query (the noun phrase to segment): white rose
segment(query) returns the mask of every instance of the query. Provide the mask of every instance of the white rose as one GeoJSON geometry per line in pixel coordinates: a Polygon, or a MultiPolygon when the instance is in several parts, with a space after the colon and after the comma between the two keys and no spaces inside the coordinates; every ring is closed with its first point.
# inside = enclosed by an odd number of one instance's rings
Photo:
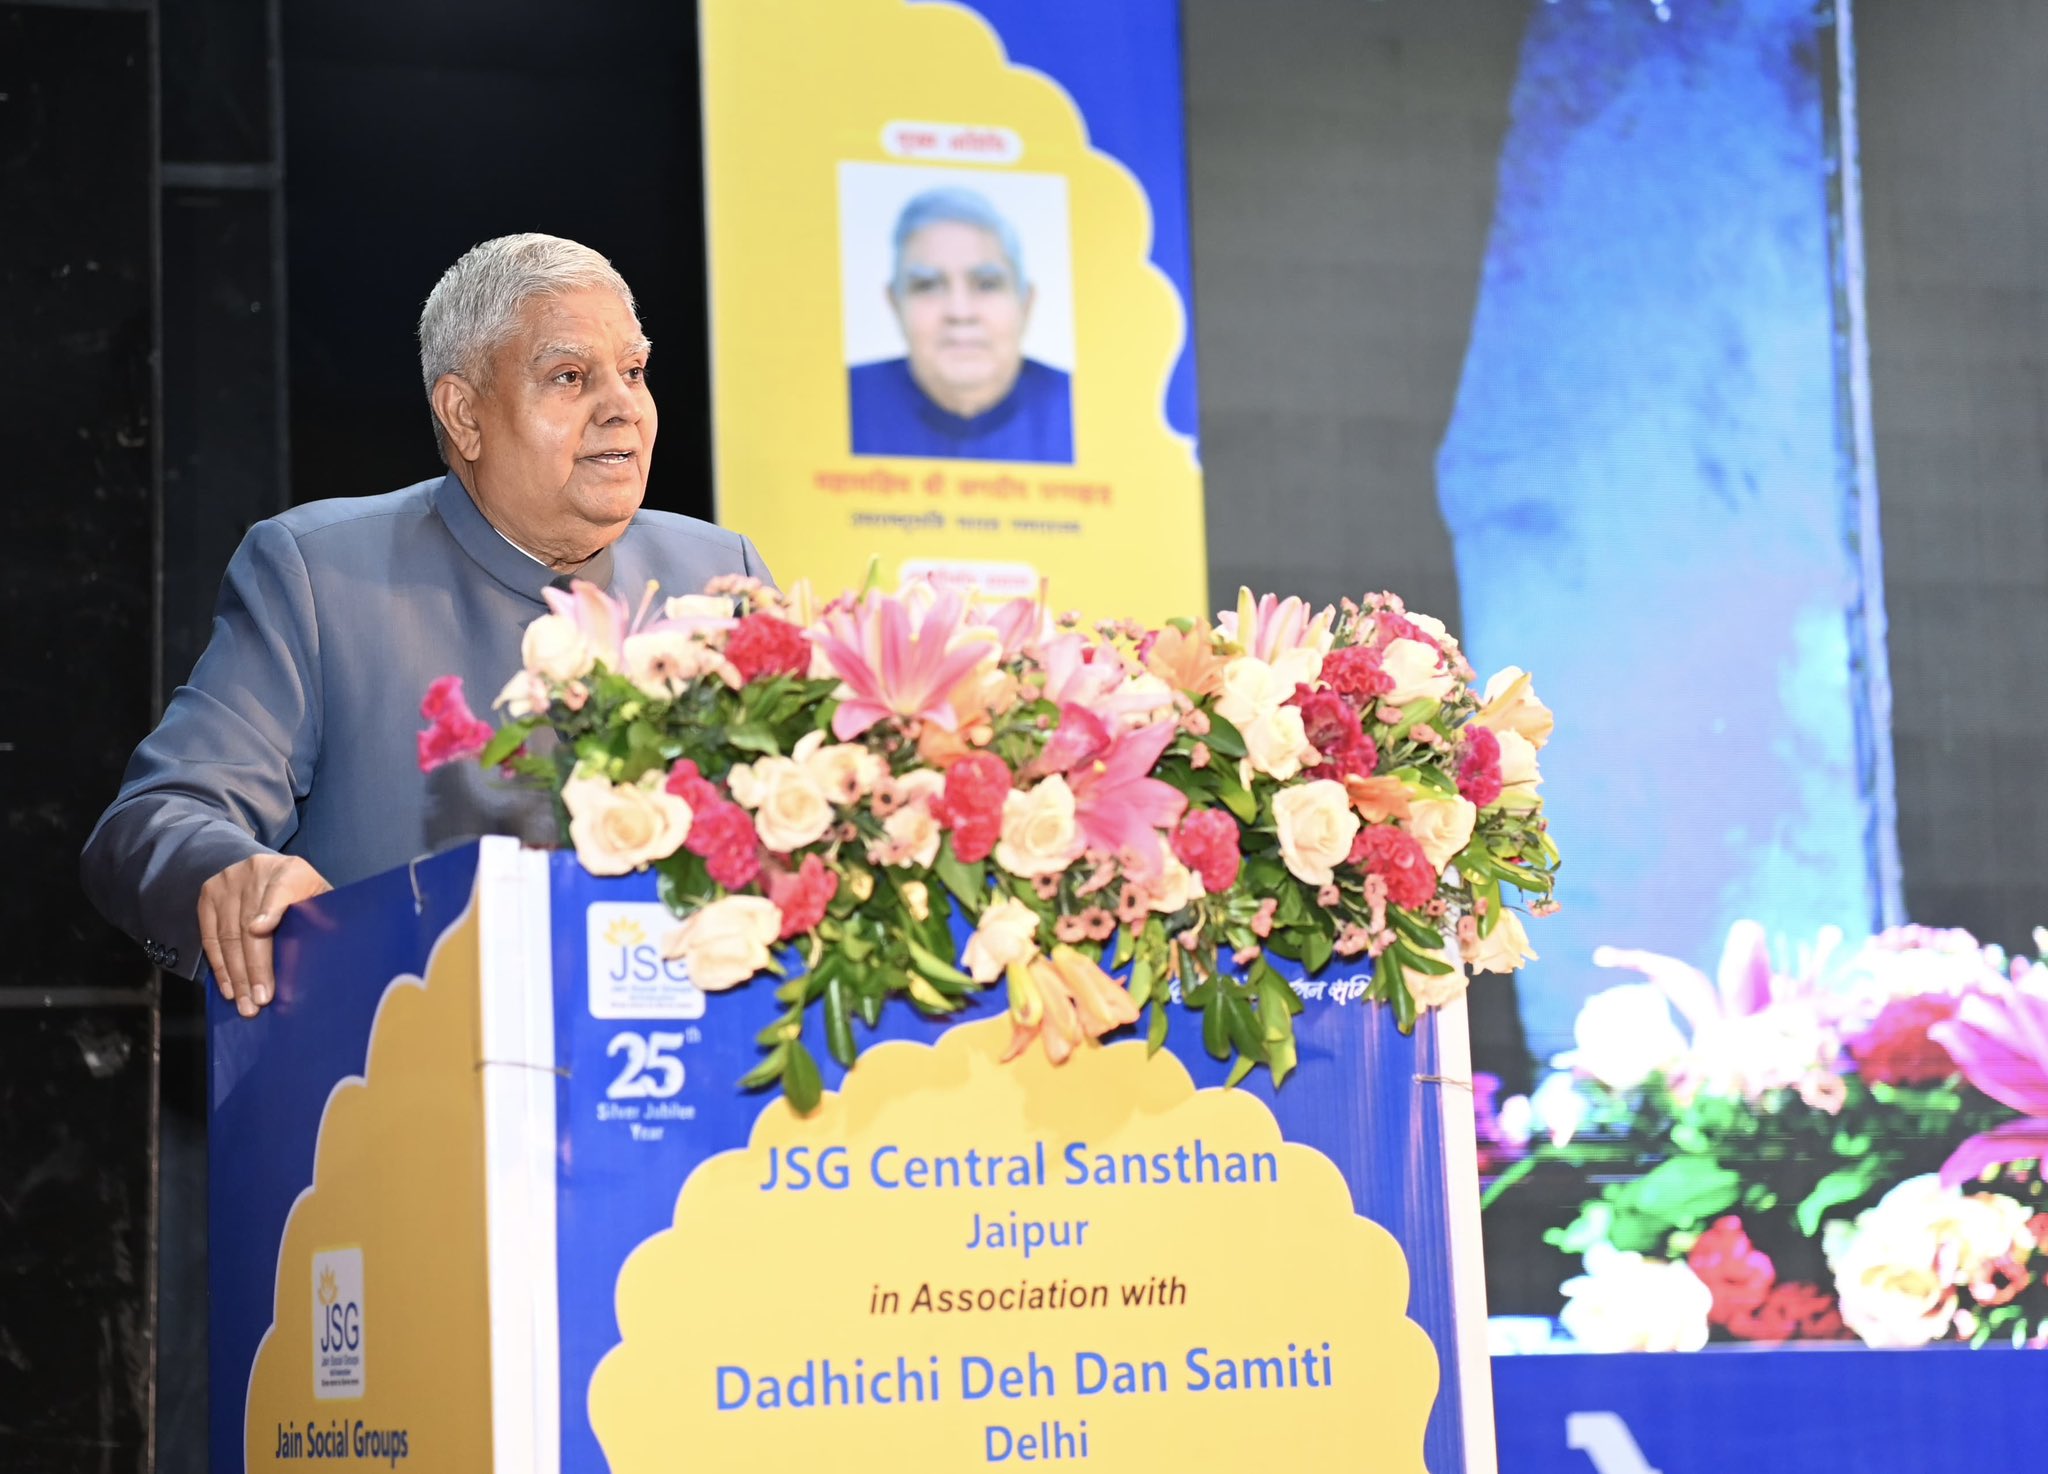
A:
{"type": "Polygon", "coordinates": [[[532,672],[523,669],[511,678],[492,703],[494,709],[503,709],[510,718],[517,720],[547,712],[550,703],[547,682],[532,672]]]}
{"type": "Polygon", "coordinates": [[[665,617],[670,620],[683,621],[731,621],[734,617],[734,604],[731,596],[719,595],[692,594],[668,597],[664,607],[665,617]]]}
{"type": "Polygon", "coordinates": [[[1540,784],[1541,778],[1536,748],[1529,740],[1513,730],[1509,729],[1495,732],[1500,748],[1501,779],[1504,787],[1525,785],[1532,788],[1540,784]]]}
{"type": "Polygon", "coordinates": [[[1583,1005],[1574,1023],[1575,1050],[1559,1055],[1554,1062],[1561,1068],[1576,1068],[1618,1093],[1638,1087],[1654,1073],[1674,1074],[1689,1054],[1687,1040],[1678,1028],[1664,994],[1653,983],[1621,984],[1593,994],[1583,1005]]]}
{"type": "Polygon", "coordinates": [[[1273,810],[1283,859],[1289,871],[1303,883],[1320,886],[1332,882],[1335,866],[1346,859],[1361,824],[1342,784],[1325,778],[1283,789],[1273,798],[1273,810]]]}
{"type": "Polygon", "coordinates": [[[1082,849],[1072,792],[1062,776],[1052,775],[1025,791],[1013,791],[1005,797],[1001,836],[993,856],[1003,869],[1022,878],[1062,873],[1082,849]]]}
{"type": "Polygon", "coordinates": [[[1444,974],[1431,974],[1418,969],[1404,969],[1403,976],[1411,996],[1420,1010],[1437,1009],[1461,997],[1467,990],[1470,980],[1461,959],[1446,947],[1423,954],[1448,966],[1450,971],[1444,974]]]}
{"type": "Polygon", "coordinates": [[[668,698],[697,677],[720,666],[722,657],[698,640],[681,630],[670,628],[642,632],[626,637],[622,650],[623,673],[641,690],[656,698],[668,698]]]}
{"type": "Polygon", "coordinates": [[[1514,972],[1526,962],[1539,959],[1529,944],[1525,929],[1518,913],[1504,908],[1499,915],[1491,932],[1480,938],[1467,959],[1475,972],[1506,974],[1514,972]]]}
{"type": "Polygon", "coordinates": [[[1713,1294],[1686,1263],[1665,1263],[1601,1243],[1584,1255],[1585,1273],[1560,1286],[1568,1301],[1558,1319],[1580,1349],[1592,1352],[1698,1351],[1706,1345],[1713,1294]]]}
{"type": "Polygon", "coordinates": [[[1161,846],[1164,853],[1160,872],[1152,882],[1144,888],[1144,897],[1149,910],[1164,915],[1172,915],[1184,909],[1205,894],[1200,878],[1166,847],[1161,846]]]}
{"type": "Polygon", "coordinates": [[[1039,952],[1037,937],[1040,917],[1028,906],[1013,898],[1006,898],[988,907],[962,953],[963,966],[972,978],[983,985],[994,982],[1013,964],[1027,962],[1039,952]]]}
{"type": "Polygon", "coordinates": [[[1286,706],[1254,720],[1241,729],[1247,751],[1246,761],[1252,770],[1283,782],[1294,777],[1319,755],[1306,736],[1302,712],[1298,707],[1286,706]]]}
{"type": "Polygon", "coordinates": [[[833,822],[832,806],[816,781],[805,768],[787,757],[765,757],[749,765],[735,766],[727,778],[734,800],[755,811],[755,827],[764,845],[775,853],[789,854],[822,838],[833,822]]]}
{"type": "Polygon", "coordinates": [[[553,684],[565,683],[589,673],[597,657],[587,638],[574,621],[564,615],[548,614],[539,617],[527,625],[521,641],[521,664],[532,674],[553,684]]]}
{"type": "Polygon", "coordinates": [[[911,802],[893,811],[883,823],[885,840],[868,848],[868,856],[873,863],[928,869],[936,859],[942,835],[941,827],[925,802],[911,802]]]}
{"type": "Polygon", "coordinates": [[[658,773],[651,785],[616,785],[602,778],[575,778],[563,786],[562,799],[571,817],[570,837],[581,863],[594,875],[620,875],[672,855],[686,839],[694,815],[685,800],[662,789],[658,773]]]}
{"type": "Polygon", "coordinates": [[[1216,702],[1216,712],[1241,729],[1279,710],[1293,693],[1296,682],[1264,661],[1252,656],[1240,656],[1224,666],[1221,678],[1222,691],[1216,702]]]}
{"type": "Polygon", "coordinates": [[[1551,711],[1535,696],[1531,677],[1519,668],[1510,666],[1490,678],[1483,691],[1483,705],[1475,720],[1498,733],[1513,732],[1536,748],[1544,746],[1554,730],[1555,720],[1551,711]]]}
{"type": "MultiPolygon", "coordinates": [[[[1303,684],[1312,685],[1319,679],[1324,660],[1323,651],[1313,646],[1301,646],[1277,653],[1271,665],[1277,678],[1286,685],[1287,694],[1291,695],[1294,686],[1303,684]]],[[[1326,646],[1330,638],[1327,634],[1322,637],[1326,646]]]]}
{"type": "Polygon", "coordinates": [[[1382,654],[1382,671],[1395,682],[1393,689],[1384,696],[1384,700],[1398,706],[1424,698],[1442,700],[1454,686],[1455,678],[1445,667],[1441,654],[1425,642],[1402,638],[1391,641],[1382,654]]]}
{"type": "Polygon", "coordinates": [[[1470,843],[1478,812],[1472,803],[1461,796],[1411,800],[1409,816],[1400,823],[1417,841],[1439,874],[1470,843]]]}
{"type": "Polygon", "coordinates": [[[1409,611],[1405,616],[1409,622],[1432,638],[1445,650],[1453,650],[1458,648],[1458,643],[1441,621],[1433,616],[1409,611]]]}
{"type": "Polygon", "coordinates": [[[825,744],[823,730],[806,734],[796,745],[790,757],[808,771],[830,800],[842,806],[851,806],[867,795],[886,770],[881,758],[862,745],[851,743],[825,744]]]}
{"type": "Polygon", "coordinates": [[[772,947],[780,935],[783,917],[773,902],[758,896],[728,896],[707,904],[666,937],[661,951],[665,957],[682,959],[690,974],[691,980],[700,990],[719,991],[745,981],[770,963],[772,947]]]}

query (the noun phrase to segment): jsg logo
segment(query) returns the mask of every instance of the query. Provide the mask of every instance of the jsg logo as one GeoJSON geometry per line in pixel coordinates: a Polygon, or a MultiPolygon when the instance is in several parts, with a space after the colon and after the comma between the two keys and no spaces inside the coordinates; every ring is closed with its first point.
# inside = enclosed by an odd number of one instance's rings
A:
{"type": "Polygon", "coordinates": [[[318,1400],[353,1399],[364,1396],[365,1376],[364,1274],[362,1249],[352,1247],[315,1252],[312,1258],[314,1395],[318,1400]]]}
{"type": "Polygon", "coordinates": [[[586,919],[588,1000],[590,1016],[600,1019],[697,1019],[704,1014],[704,997],[681,962],[661,956],[659,938],[679,923],[661,903],[598,902],[589,906],[586,919]]]}

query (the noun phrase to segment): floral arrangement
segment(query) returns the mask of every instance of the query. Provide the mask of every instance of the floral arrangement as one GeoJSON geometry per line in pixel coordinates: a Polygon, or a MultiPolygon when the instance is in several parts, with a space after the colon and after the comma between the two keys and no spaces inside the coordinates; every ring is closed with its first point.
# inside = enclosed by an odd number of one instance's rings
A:
{"type": "Polygon", "coordinates": [[[820,1009],[830,1054],[847,1066],[892,998],[937,1017],[975,990],[1006,983],[1015,1056],[1036,1042],[1056,1064],[1085,1043],[1140,1022],[1156,1050],[1174,1005],[1200,1011],[1204,1046],[1240,1078],[1261,1064],[1282,1080],[1295,1064],[1292,1016],[1302,1006],[1267,954],[1319,971],[1333,956],[1373,959],[1372,995],[1396,1008],[1402,1028],[1464,987],[1467,967],[1506,973],[1531,954],[1515,904],[1550,909],[1558,856],[1543,819],[1537,754],[1553,727],[1526,674],[1510,668],[1476,691],[1471,669],[1444,627],[1385,593],[1313,613],[1300,599],[1243,596],[1214,622],[1086,624],[1025,599],[988,607],[926,583],[815,602],[809,591],[731,577],[659,604],[652,585],[636,612],[588,583],[548,592],[550,610],[524,631],[521,667],[494,702],[506,720],[496,731],[469,712],[456,677],[437,682],[423,705],[422,768],[467,756],[556,790],[568,841],[594,874],[653,867],[679,923],[663,946],[708,991],[770,973],[786,1013],[766,1032],[751,1087],[777,1082],[803,1112],[820,1096],[819,1067],[802,1040],[807,1009],[820,1009]]]}
{"type": "Polygon", "coordinates": [[[2048,1347],[2048,963],[2005,955],[1962,932],[1898,927],[1844,954],[1838,933],[1823,934],[1789,969],[1774,968],[1761,927],[1743,922],[1733,929],[1714,980],[1672,957],[1604,948],[1594,960],[1643,977],[1593,995],[1576,1019],[1575,1045],[1534,1093],[1481,1112],[1490,1158],[1489,1209],[1538,1172],[1569,1169],[1584,1191],[1573,1216],[1543,1235],[1556,1250],[1583,1257],[1584,1273],[1564,1283],[1558,1322],[1577,1350],[1697,1349],[1707,1343],[1859,1339],[1876,1347],[1910,1347],[1943,1340],[2048,1347]]]}

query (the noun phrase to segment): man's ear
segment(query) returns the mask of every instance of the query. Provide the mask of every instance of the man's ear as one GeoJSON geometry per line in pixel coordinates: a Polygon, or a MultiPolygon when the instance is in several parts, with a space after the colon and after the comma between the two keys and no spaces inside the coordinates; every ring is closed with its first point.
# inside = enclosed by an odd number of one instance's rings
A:
{"type": "Polygon", "coordinates": [[[467,462],[479,459],[483,437],[478,412],[479,391],[468,381],[455,373],[447,373],[437,379],[431,390],[430,400],[433,411],[442,428],[451,456],[467,462]]]}
{"type": "Polygon", "coordinates": [[[1036,286],[1029,286],[1023,292],[1021,298],[1021,309],[1019,321],[1020,335],[1028,328],[1036,297],[1036,286]]]}

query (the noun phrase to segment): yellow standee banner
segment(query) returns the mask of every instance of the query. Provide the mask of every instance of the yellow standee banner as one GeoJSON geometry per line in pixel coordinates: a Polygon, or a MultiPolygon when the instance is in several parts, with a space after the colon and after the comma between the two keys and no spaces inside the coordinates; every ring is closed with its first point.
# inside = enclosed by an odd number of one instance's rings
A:
{"type": "Polygon", "coordinates": [[[1079,5],[931,5],[892,0],[709,0],[702,9],[717,491],[720,521],[752,536],[783,583],[807,576],[823,589],[858,585],[878,558],[884,580],[939,571],[1003,597],[1048,589],[1054,606],[1154,622],[1207,607],[1202,489],[1195,446],[1176,7],[1151,0],[1105,14],[1079,5]]]}

